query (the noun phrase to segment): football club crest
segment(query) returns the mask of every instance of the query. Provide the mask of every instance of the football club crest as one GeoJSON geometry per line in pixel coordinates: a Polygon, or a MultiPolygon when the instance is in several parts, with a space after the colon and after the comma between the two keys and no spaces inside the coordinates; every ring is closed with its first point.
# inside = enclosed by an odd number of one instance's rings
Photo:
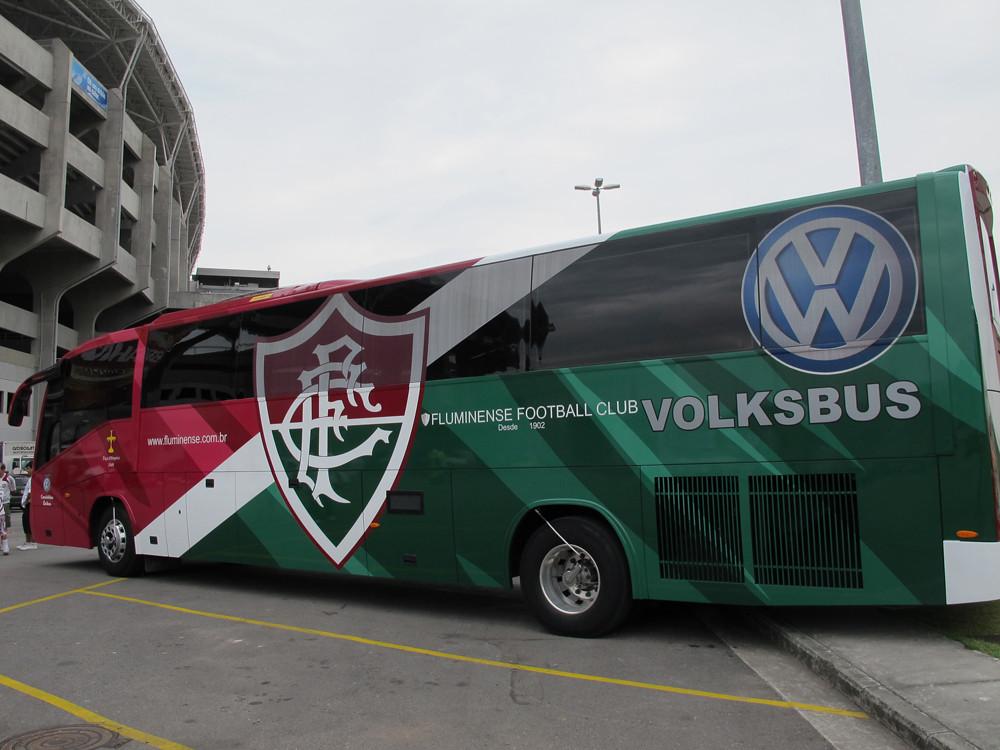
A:
{"type": "Polygon", "coordinates": [[[340,568],[365,537],[405,461],[419,411],[426,354],[427,311],[393,318],[374,316],[357,307],[346,295],[336,295],[326,302],[306,323],[283,338],[257,342],[255,354],[255,385],[264,444],[274,478],[293,515],[323,553],[340,568]]]}

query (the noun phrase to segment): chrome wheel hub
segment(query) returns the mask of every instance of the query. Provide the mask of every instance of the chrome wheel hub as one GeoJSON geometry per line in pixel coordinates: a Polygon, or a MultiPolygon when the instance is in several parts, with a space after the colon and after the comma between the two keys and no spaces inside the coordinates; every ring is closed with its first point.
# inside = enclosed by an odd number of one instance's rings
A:
{"type": "Polygon", "coordinates": [[[542,560],[539,571],[539,579],[542,592],[551,606],[563,613],[573,615],[582,613],[590,609],[598,597],[600,586],[599,570],[596,563],[587,551],[576,545],[572,546],[561,544],[550,550],[542,560]]]}
{"type": "Polygon", "coordinates": [[[125,527],[121,521],[115,517],[110,520],[101,532],[99,541],[101,552],[110,563],[119,563],[125,555],[127,547],[127,539],[125,527]]]}

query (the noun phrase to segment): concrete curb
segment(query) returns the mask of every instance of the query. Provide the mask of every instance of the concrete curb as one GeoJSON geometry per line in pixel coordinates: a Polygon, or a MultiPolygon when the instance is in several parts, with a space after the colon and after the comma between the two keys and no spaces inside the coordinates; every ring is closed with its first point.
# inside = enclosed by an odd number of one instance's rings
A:
{"type": "Polygon", "coordinates": [[[744,616],[748,624],[762,634],[781,645],[808,665],[813,671],[827,679],[902,739],[922,750],[982,750],[979,746],[972,743],[852,663],[818,641],[760,612],[747,611],[744,616]]]}

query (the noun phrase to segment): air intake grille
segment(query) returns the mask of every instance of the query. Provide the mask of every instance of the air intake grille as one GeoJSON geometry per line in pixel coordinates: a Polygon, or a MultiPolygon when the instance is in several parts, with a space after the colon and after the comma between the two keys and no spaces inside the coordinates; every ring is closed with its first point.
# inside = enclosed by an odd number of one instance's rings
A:
{"type": "Polygon", "coordinates": [[[863,587],[859,533],[856,479],[853,474],[815,474],[780,476],[749,476],[749,492],[755,580],[760,584],[858,589],[863,587]]]}
{"type": "Polygon", "coordinates": [[[744,579],[739,506],[739,484],[737,476],[695,476],[691,477],[659,477],[655,479],[655,486],[661,578],[686,580],[742,583],[744,579]]]}

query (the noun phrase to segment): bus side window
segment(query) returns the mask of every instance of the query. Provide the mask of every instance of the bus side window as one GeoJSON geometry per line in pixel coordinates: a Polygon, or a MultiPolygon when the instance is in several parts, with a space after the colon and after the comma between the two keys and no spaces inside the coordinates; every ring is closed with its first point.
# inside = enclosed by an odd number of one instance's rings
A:
{"type": "Polygon", "coordinates": [[[49,425],[47,442],[45,446],[45,452],[42,458],[43,463],[59,454],[60,450],[61,423],[57,421],[49,425]]]}
{"type": "Polygon", "coordinates": [[[142,406],[149,407],[226,400],[238,397],[234,389],[235,345],[239,330],[239,316],[230,316],[200,323],[150,331],[148,338],[142,388],[142,406]]]}
{"type": "Polygon", "coordinates": [[[407,279],[381,286],[358,290],[350,294],[358,305],[377,315],[396,316],[404,315],[412,311],[434,293],[453,280],[460,273],[457,271],[449,271],[443,273],[407,279]]]}
{"type": "MultiPolygon", "coordinates": [[[[255,349],[256,343],[260,340],[285,335],[297,328],[314,315],[319,308],[328,298],[320,297],[261,309],[246,313],[242,317],[239,335],[236,346],[234,391],[236,398],[245,398],[254,396],[255,388],[253,380],[255,349]]],[[[269,394],[273,396],[295,394],[269,394]]]]}
{"type": "MultiPolygon", "coordinates": [[[[530,258],[518,258],[457,271],[412,278],[351,293],[354,301],[376,315],[399,316],[423,309],[430,298],[441,290],[451,296],[448,309],[455,313],[447,318],[430,322],[442,340],[458,342],[447,351],[429,351],[426,373],[426,380],[479,376],[524,370],[531,263],[530,258]]],[[[385,385],[403,379],[398,373],[377,372],[377,367],[369,372],[374,381],[385,385]]]]}
{"type": "Polygon", "coordinates": [[[561,259],[569,250],[534,256],[534,275],[548,279],[533,292],[531,300],[531,331],[530,370],[745,350],[753,348],[753,340],[744,321],[739,303],[742,277],[751,252],[751,239],[745,222],[730,223],[608,241],[568,265],[561,259]]]}
{"type": "MultiPolygon", "coordinates": [[[[408,278],[379,286],[354,291],[350,293],[355,303],[369,312],[379,316],[394,317],[407,315],[419,307],[429,298],[453,282],[460,272],[455,270],[412,278],[408,278]]],[[[375,352],[381,347],[369,334],[364,344],[365,354],[365,382],[372,383],[377,387],[401,385],[406,381],[417,381],[423,376],[401,371],[397,362],[387,366],[375,352]]]]}
{"type": "MultiPolygon", "coordinates": [[[[89,350],[63,362],[62,397],[58,405],[59,417],[53,432],[59,434],[57,452],[67,448],[93,429],[109,420],[129,418],[132,412],[132,390],[137,342],[131,341],[104,346],[89,350]]],[[[55,447],[50,441],[50,452],[55,447]]]]}
{"type": "Polygon", "coordinates": [[[63,390],[63,380],[60,375],[47,382],[44,398],[44,406],[37,441],[39,445],[39,459],[42,464],[59,454],[60,419],[62,412],[63,390]]]}
{"type": "Polygon", "coordinates": [[[432,352],[427,365],[426,380],[481,376],[499,373],[521,371],[525,368],[531,275],[531,258],[523,257],[466,269],[450,286],[457,299],[448,309],[456,312],[445,319],[432,322],[437,329],[446,331],[444,339],[458,342],[445,353],[432,352]]]}

